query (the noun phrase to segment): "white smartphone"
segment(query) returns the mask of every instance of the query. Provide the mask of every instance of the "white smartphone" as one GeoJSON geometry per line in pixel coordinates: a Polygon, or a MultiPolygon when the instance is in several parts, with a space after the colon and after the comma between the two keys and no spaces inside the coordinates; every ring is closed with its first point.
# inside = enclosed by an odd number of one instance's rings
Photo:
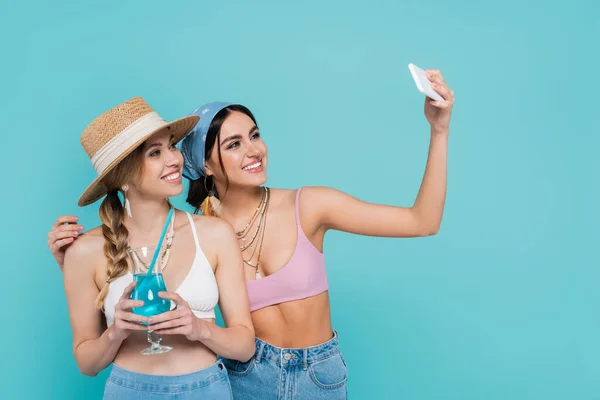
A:
{"type": "Polygon", "coordinates": [[[411,63],[408,66],[408,67],[419,91],[428,97],[434,100],[439,101],[446,101],[441,95],[432,89],[431,84],[424,70],[411,63]]]}

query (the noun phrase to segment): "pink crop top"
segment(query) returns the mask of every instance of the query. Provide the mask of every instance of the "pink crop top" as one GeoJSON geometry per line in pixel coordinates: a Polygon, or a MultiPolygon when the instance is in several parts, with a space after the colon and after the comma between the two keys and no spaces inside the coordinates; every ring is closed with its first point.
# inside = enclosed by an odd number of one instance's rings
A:
{"type": "Polygon", "coordinates": [[[298,188],[295,203],[295,213],[297,229],[297,241],[295,250],[288,263],[279,270],[272,274],[257,280],[246,280],[251,312],[265,307],[290,301],[303,299],[317,295],[328,290],[328,285],[324,255],[317,249],[313,245],[306,236],[302,229],[299,216],[299,200],[300,190],[298,188]]]}

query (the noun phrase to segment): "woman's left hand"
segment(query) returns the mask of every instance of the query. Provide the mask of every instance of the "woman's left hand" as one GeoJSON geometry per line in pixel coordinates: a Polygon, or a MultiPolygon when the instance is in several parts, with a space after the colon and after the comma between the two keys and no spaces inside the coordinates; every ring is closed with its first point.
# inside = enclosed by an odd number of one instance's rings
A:
{"type": "Polygon", "coordinates": [[[151,317],[148,322],[153,332],[162,335],[184,335],[189,341],[201,341],[210,337],[210,323],[195,316],[192,311],[188,303],[181,298],[178,294],[169,292],[159,292],[159,297],[173,301],[176,305],[176,309],[151,317]]]}
{"type": "Polygon", "coordinates": [[[426,69],[425,71],[427,77],[430,81],[433,89],[443,97],[446,101],[435,101],[427,97],[425,101],[425,115],[431,126],[432,133],[437,133],[448,134],[452,110],[455,100],[454,95],[454,91],[449,88],[445,82],[440,71],[436,70],[426,69]]]}

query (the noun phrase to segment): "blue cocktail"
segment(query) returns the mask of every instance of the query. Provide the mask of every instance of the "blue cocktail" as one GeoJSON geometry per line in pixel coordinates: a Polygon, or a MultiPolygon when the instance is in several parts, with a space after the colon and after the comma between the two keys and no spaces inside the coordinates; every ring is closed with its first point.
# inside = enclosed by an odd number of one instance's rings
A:
{"type": "Polygon", "coordinates": [[[136,286],[132,293],[131,298],[134,300],[140,300],[144,302],[143,307],[133,308],[132,311],[136,314],[141,315],[146,317],[150,317],[169,311],[171,304],[170,300],[163,299],[158,296],[158,293],[166,291],[166,286],[165,286],[162,274],[152,274],[148,276],[144,273],[139,273],[134,275],[134,281],[136,282],[136,286]]]}
{"type": "MultiPolygon", "coordinates": [[[[132,248],[128,250],[132,265],[134,281],[136,285],[131,295],[131,299],[145,302],[143,306],[131,309],[133,313],[147,317],[151,317],[169,311],[171,307],[171,301],[159,297],[157,293],[167,291],[162,272],[168,261],[170,249],[164,246],[161,247],[158,257],[152,272],[148,275],[148,269],[157,246],[143,246],[145,247],[132,248]]],[[[152,329],[147,331],[147,341],[151,343],[151,347],[144,349],[141,353],[147,355],[164,353],[172,350],[172,347],[161,345],[160,342],[163,339],[158,335],[152,333],[152,329]]]]}

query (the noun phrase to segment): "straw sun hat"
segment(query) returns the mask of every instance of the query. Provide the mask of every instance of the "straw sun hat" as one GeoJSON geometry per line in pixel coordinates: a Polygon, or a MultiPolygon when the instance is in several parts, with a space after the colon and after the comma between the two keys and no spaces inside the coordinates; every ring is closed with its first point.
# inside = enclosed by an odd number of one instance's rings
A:
{"type": "Polygon", "coordinates": [[[91,185],[87,188],[78,201],[79,206],[89,205],[107,194],[107,189],[101,181],[118,163],[131,153],[147,139],[155,133],[166,127],[171,131],[175,144],[182,139],[192,130],[199,120],[199,116],[195,115],[182,118],[168,123],[161,117],[140,97],[135,97],[103,113],[89,124],[81,135],[81,144],[91,160],[92,164],[98,175],[91,185]]]}

